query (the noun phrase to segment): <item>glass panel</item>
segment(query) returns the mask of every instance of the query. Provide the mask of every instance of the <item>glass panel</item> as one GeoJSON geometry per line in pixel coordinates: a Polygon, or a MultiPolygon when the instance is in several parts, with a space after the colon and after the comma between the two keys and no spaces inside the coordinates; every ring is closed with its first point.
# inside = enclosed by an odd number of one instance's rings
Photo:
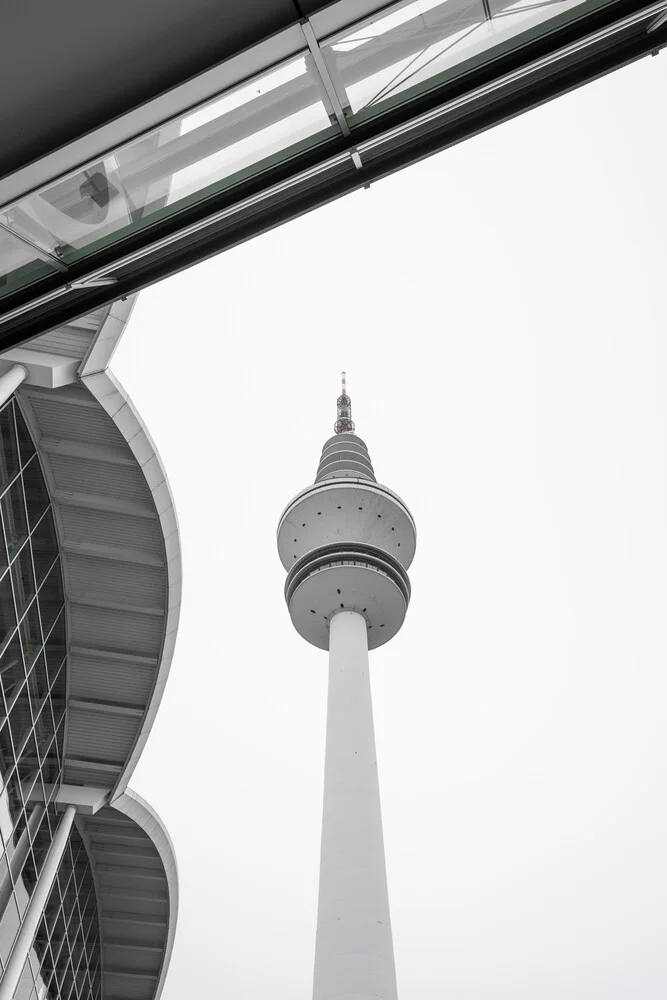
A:
{"type": "Polygon", "coordinates": [[[54,784],[58,779],[60,771],[60,765],[57,750],[57,741],[54,737],[50,743],[48,749],[45,753],[40,749],[42,764],[42,773],[43,781],[47,784],[54,784]]]}
{"type": "Polygon", "coordinates": [[[59,612],[63,608],[64,602],[60,564],[59,559],[52,567],[45,580],[39,592],[39,603],[43,629],[45,634],[49,633],[59,612]]]}
{"type": "Polygon", "coordinates": [[[32,702],[31,706],[39,747],[40,753],[44,751],[49,745],[55,731],[51,709],[51,703],[49,698],[45,698],[40,702],[32,702]]]}
{"type": "Polygon", "coordinates": [[[49,497],[38,460],[36,454],[23,470],[23,478],[25,495],[29,521],[31,529],[35,526],[50,503],[49,497]]]}
{"type": "MultiPolygon", "coordinates": [[[[0,411],[0,490],[5,488],[18,472],[19,468],[19,461],[16,437],[14,426],[13,402],[9,401],[0,411]]],[[[3,258],[0,253],[0,261],[3,258]]]]}
{"type": "Polygon", "coordinates": [[[25,861],[21,871],[21,880],[26,892],[26,906],[35,887],[37,880],[37,869],[31,847],[27,852],[25,861]]]}
{"type": "Polygon", "coordinates": [[[20,925],[19,914],[13,895],[8,902],[4,912],[0,920],[0,956],[5,964],[6,963],[20,925]]]}
{"type": "Polygon", "coordinates": [[[30,545],[26,543],[12,565],[11,570],[17,613],[20,618],[28,605],[32,600],[36,592],[30,545]]]}
{"type": "Polygon", "coordinates": [[[36,599],[29,607],[20,624],[20,632],[24,657],[27,666],[31,665],[35,657],[42,647],[42,636],[40,626],[38,605],[36,599]]]}
{"type": "Polygon", "coordinates": [[[26,678],[18,635],[16,631],[0,657],[0,679],[6,703],[9,706],[26,678]]]}
{"type": "Polygon", "coordinates": [[[6,573],[0,580],[0,647],[1,649],[8,637],[16,629],[16,618],[10,574],[6,573]]]}
{"type": "Polygon", "coordinates": [[[30,1000],[34,987],[34,983],[29,961],[24,965],[16,992],[14,994],[14,1000],[30,1000]]]}
{"type": "MultiPolygon", "coordinates": [[[[0,229],[0,298],[58,271],[55,266],[40,259],[31,248],[13,239],[4,229],[0,229]]],[[[0,212],[0,223],[8,218],[0,212]]]]}
{"type": "Polygon", "coordinates": [[[67,262],[79,259],[83,248],[93,249],[144,224],[148,218],[167,214],[274,165],[331,134],[331,122],[320,97],[319,83],[302,56],[274,69],[116,151],[86,168],[28,197],[7,211],[6,222],[17,233],[22,234],[67,262]]]}
{"type": "Polygon", "coordinates": [[[29,700],[27,696],[22,695],[15,702],[9,713],[9,721],[15,756],[18,760],[18,754],[20,749],[32,727],[32,718],[29,707],[29,700]]]}
{"type": "Polygon", "coordinates": [[[24,500],[24,495],[22,483],[19,476],[4,494],[1,505],[7,548],[10,560],[12,559],[27,537],[28,531],[24,500]]]}
{"type": "Polygon", "coordinates": [[[29,799],[30,794],[38,776],[39,763],[37,755],[37,747],[34,734],[31,734],[22,751],[20,760],[18,766],[18,772],[19,778],[22,784],[22,790],[25,800],[29,799]]]}
{"type": "Polygon", "coordinates": [[[35,446],[20,408],[17,401],[14,408],[16,423],[19,446],[21,465],[25,466],[31,456],[36,453],[35,446]]]}
{"type": "Polygon", "coordinates": [[[51,567],[58,553],[58,547],[52,513],[48,509],[32,532],[31,541],[37,587],[40,586],[46,574],[51,567]]]}
{"type": "Polygon", "coordinates": [[[65,923],[60,904],[60,895],[57,883],[52,891],[47,904],[46,913],[47,925],[51,927],[51,944],[54,958],[58,963],[63,941],[65,940],[66,932],[65,923]]]}
{"type": "Polygon", "coordinates": [[[48,636],[45,643],[45,648],[47,664],[47,670],[51,685],[58,675],[66,653],[65,618],[63,613],[61,613],[48,636]]]}
{"type": "Polygon", "coordinates": [[[516,3],[511,0],[490,0],[489,17],[481,0],[419,0],[399,4],[339,35],[322,49],[346,113],[364,119],[400,101],[408,100],[464,70],[463,63],[483,53],[486,62],[494,48],[503,51],[527,41],[523,33],[573,8],[583,6],[586,0],[548,0],[516,3]]]}
{"type": "Polygon", "coordinates": [[[42,651],[34,663],[29,679],[31,697],[36,704],[47,694],[49,684],[45,656],[42,651]]]}

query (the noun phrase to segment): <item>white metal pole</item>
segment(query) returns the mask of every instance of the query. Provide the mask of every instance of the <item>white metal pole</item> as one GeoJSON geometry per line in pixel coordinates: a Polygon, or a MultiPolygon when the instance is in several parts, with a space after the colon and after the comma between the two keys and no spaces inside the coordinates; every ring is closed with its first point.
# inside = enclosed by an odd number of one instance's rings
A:
{"type": "Polygon", "coordinates": [[[4,914],[6,906],[11,896],[12,890],[12,880],[14,884],[20,876],[20,872],[28,855],[31,841],[37,832],[44,812],[44,807],[40,802],[34,806],[9,862],[9,866],[4,866],[4,871],[0,878],[0,917],[4,914]]]}
{"type": "Polygon", "coordinates": [[[23,365],[15,365],[0,377],[0,406],[6,402],[19,386],[28,376],[28,371],[23,365]]]}
{"type": "Polygon", "coordinates": [[[18,986],[21,975],[57,874],[68,840],[76,812],[75,806],[71,805],[65,809],[51,844],[41,872],[36,883],[21,926],[0,983],[0,1000],[12,1000],[18,986]]]}
{"type": "Polygon", "coordinates": [[[329,680],[323,818],[317,930],[313,1000],[397,1000],[397,993],[387,885],[370,683],[366,621],[359,613],[339,611],[330,622],[329,680]]]}

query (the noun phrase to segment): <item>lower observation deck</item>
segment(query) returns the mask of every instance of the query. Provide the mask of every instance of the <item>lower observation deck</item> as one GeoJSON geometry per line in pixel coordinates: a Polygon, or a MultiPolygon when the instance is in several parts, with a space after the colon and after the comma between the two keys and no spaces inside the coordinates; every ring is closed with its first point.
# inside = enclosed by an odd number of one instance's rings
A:
{"type": "MultiPolygon", "coordinates": [[[[387,4],[378,0],[339,0],[328,4],[301,3],[302,18],[283,3],[281,24],[256,25],[252,44],[216,63],[190,63],[179,82],[119,116],[93,121],[30,163],[14,163],[0,180],[0,348],[5,349],[61,325],[336,198],[662,48],[667,42],[667,0],[425,0],[387,4]]],[[[108,85],[132,94],[132,81],[112,74],[108,85]]],[[[83,74],[77,89],[83,96],[93,87],[83,74]]],[[[121,50],[113,54],[117,65],[132,65],[121,50]]]]}

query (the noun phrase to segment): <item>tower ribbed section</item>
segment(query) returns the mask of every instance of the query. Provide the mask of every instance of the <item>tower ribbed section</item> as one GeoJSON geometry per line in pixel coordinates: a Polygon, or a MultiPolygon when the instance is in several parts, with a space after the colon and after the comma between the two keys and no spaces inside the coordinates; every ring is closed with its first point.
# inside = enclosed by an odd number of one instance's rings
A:
{"type": "Polygon", "coordinates": [[[334,478],[359,478],[377,482],[366,444],[362,439],[351,433],[333,435],[324,445],[315,481],[317,483],[334,478]]]}

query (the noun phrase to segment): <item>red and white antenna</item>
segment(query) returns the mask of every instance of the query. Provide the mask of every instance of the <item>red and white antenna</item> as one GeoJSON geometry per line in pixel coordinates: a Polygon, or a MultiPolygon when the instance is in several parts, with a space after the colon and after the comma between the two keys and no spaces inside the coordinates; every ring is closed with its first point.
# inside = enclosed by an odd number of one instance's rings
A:
{"type": "Polygon", "coordinates": [[[334,428],[336,434],[347,433],[354,433],[355,429],[355,425],[351,418],[351,401],[346,389],[346,371],[341,371],[341,394],[338,398],[337,403],[337,419],[334,428]]]}

